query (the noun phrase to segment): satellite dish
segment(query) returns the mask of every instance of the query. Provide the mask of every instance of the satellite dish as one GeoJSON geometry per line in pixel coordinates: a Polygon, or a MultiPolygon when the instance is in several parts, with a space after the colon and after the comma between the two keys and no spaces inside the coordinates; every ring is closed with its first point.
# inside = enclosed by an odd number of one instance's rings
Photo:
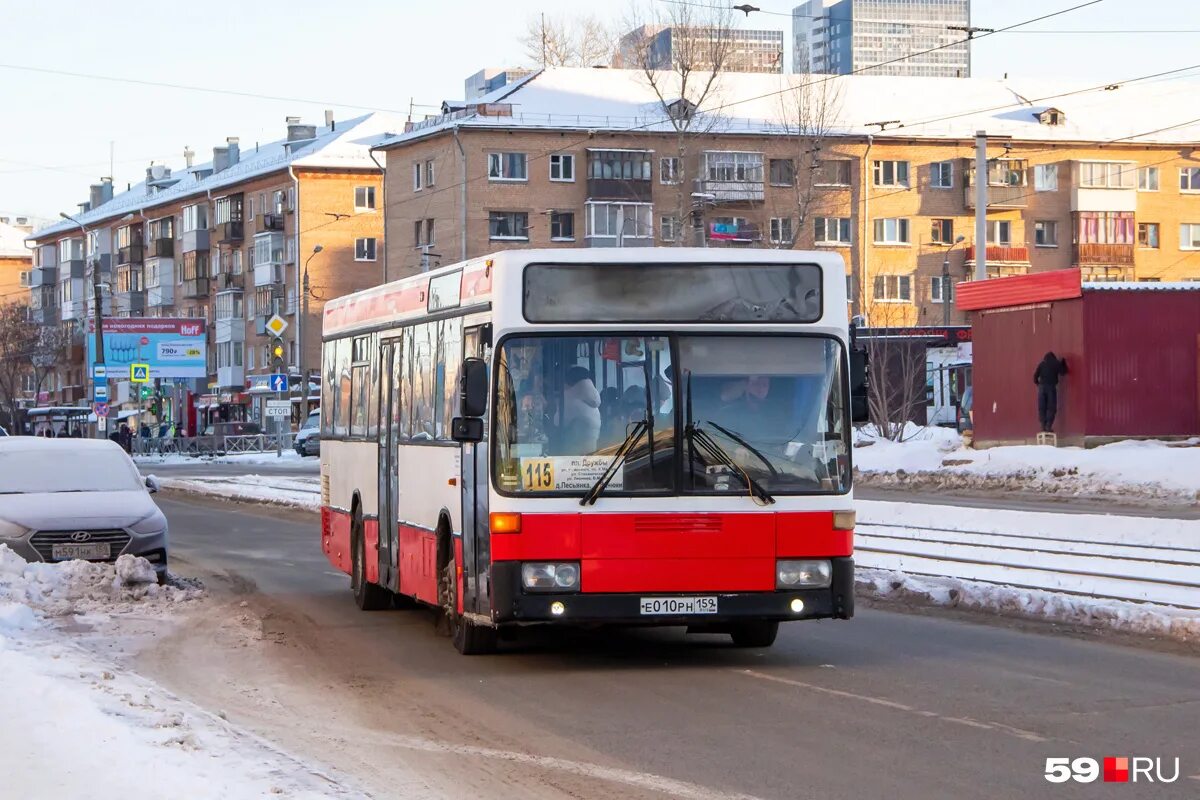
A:
{"type": "Polygon", "coordinates": [[[155,180],[159,180],[163,178],[167,175],[167,168],[163,165],[154,164],[156,165],[151,165],[150,169],[151,177],[155,180]]]}

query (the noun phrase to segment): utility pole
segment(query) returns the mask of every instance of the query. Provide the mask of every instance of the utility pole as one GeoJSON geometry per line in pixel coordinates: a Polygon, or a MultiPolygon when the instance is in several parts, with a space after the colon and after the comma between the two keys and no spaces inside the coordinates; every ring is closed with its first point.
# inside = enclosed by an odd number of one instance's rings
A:
{"type": "Polygon", "coordinates": [[[545,69],[547,64],[547,42],[545,22],[545,16],[543,11],[540,18],[541,22],[540,28],[541,40],[542,68],[545,69]]]}
{"type": "MultiPolygon", "coordinates": [[[[85,265],[85,270],[90,267],[92,274],[92,282],[94,305],[94,328],[96,359],[94,364],[87,364],[85,347],[85,371],[88,375],[88,385],[92,386],[94,400],[96,380],[94,366],[105,364],[103,341],[103,298],[98,263],[88,255],[88,229],[74,217],[60,212],[60,217],[73,223],[79,227],[82,234],[81,251],[85,265]]],[[[106,435],[97,418],[96,438],[104,439],[106,435]]],[[[107,377],[104,382],[107,388],[107,377]]]]}
{"type": "Polygon", "coordinates": [[[987,133],[981,130],[976,133],[975,158],[975,240],[976,280],[987,280],[986,258],[987,236],[988,173],[987,154],[987,133]]]}
{"type": "Polygon", "coordinates": [[[323,246],[317,243],[305,262],[301,285],[300,312],[299,323],[296,331],[298,359],[298,370],[300,375],[301,391],[299,407],[299,424],[303,425],[307,418],[308,412],[308,406],[309,384],[305,359],[305,352],[303,334],[309,311],[310,284],[309,279],[309,264],[316,255],[323,251],[323,246]]]}
{"type": "Polygon", "coordinates": [[[949,327],[951,314],[950,309],[951,297],[950,284],[950,254],[955,246],[964,241],[965,237],[960,234],[946,251],[943,263],[942,278],[942,288],[943,324],[949,327]]]}

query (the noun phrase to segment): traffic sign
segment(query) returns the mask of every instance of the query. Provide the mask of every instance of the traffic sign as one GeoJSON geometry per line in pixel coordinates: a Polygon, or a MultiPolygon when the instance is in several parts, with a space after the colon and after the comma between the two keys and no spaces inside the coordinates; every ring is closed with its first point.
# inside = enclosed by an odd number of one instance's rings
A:
{"type": "Polygon", "coordinates": [[[148,364],[142,363],[132,363],[130,366],[130,382],[135,383],[147,383],[150,379],[150,368],[148,364]]]}
{"type": "Polygon", "coordinates": [[[93,404],[93,413],[99,418],[103,418],[107,416],[108,412],[108,404],[103,402],[97,402],[93,404]]]}
{"type": "Polygon", "coordinates": [[[97,430],[102,433],[106,431],[107,425],[107,417],[97,415],[97,430]]]}
{"type": "Polygon", "coordinates": [[[270,375],[268,384],[271,391],[278,392],[287,392],[289,389],[288,376],[283,373],[276,373],[270,375]]]}
{"type": "Polygon", "coordinates": [[[93,364],[92,375],[95,380],[103,380],[107,378],[107,369],[105,364],[93,364]]]}
{"type": "Polygon", "coordinates": [[[275,314],[264,324],[267,331],[276,336],[281,336],[283,332],[287,329],[288,325],[287,321],[277,314],[275,314]]]}
{"type": "Polygon", "coordinates": [[[107,383],[96,383],[93,387],[93,400],[97,402],[106,402],[108,399],[108,388],[107,383]]]}
{"type": "Polygon", "coordinates": [[[286,417],[290,416],[291,410],[291,403],[287,400],[267,400],[264,414],[268,417],[286,417]]]}

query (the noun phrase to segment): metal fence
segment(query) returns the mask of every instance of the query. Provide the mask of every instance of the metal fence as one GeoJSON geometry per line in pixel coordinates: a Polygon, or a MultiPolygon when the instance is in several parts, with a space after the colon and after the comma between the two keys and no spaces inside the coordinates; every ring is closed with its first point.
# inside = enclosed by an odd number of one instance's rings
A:
{"type": "Polygon", "coordinates": [[[207,456],[237,454],[270,453],[280,449],[289,450],[294,446],[295,433],[286,432],[281,434],[219,435],[188,437],[166,437],[134,438],[133,443],[133,453],[139,455],[174,455],[207,456]]]}

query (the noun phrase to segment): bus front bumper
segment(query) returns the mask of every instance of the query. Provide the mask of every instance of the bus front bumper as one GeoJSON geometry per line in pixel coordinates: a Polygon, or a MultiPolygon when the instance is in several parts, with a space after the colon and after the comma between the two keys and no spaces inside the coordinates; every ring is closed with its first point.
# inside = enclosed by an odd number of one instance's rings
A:
{"type": "Polygon", "coordinates": [[[652,625],[685,625],[697,627],[719,627],[721,623],[752,620],[780,621],[829,618],[848,619],[854,615],[854,561],[848,558],[831,558],[833,570],[831,585],[825,588],[790,591],[761,592],[613,593],[527,593],[521,587],[519,562],[498,562],[491,565],[494,619],[498,623],[530,624],[535,623],[652,625]],[[716,598],[716,613],[643,613],[644,599],[716,598]]]}

